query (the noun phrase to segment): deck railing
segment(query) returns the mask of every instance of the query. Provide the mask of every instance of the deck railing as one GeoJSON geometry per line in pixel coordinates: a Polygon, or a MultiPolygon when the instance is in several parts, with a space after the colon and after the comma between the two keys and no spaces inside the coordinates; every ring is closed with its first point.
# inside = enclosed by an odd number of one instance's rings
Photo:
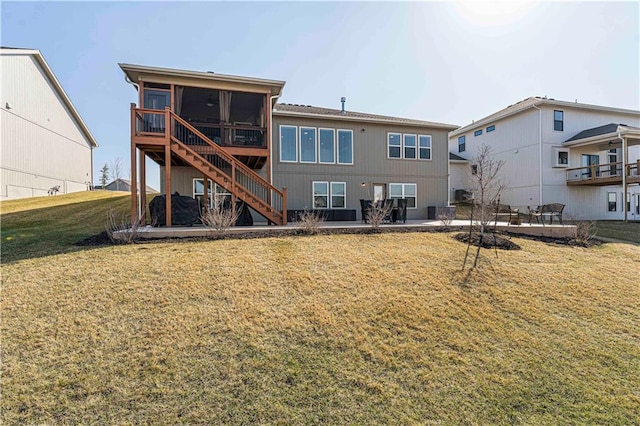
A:
{"type": "Polygon", "coordinates": [[[566,169],[566,178],[567,182],[589,181],[618,180],[615,178],[622,178],[623,170],[626,177],[635,177],[640,176],[640,159],[636,163],[629,163],[623,166],[623,162],[617,162],[593,165],[566,169]]]}
{"type": "Polygon", "coordinates": [[[171,136],[185,145],[207,147],[210,152],[202,155],[209,163],[227,175],[229,181],[227,185],[220,185],[234,194],[240,189],[248,193],[261,204],[269,207],[279,214],[284,213],[286,206],[286,199],[284,193],[273,186],[266,180],[209,139],[206,135],[174,113],[170,112],[171,125],[173,130],[171,136]]]}

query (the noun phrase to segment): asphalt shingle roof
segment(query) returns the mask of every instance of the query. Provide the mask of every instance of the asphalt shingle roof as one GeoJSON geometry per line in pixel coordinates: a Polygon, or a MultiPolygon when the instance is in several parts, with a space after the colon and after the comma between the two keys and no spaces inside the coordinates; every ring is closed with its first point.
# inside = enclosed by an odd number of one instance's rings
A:
{"type": "Polygon", "coordinates": [[[616,132],[619,126],[623,126],[631,128],[635,128],[624,124],[610,123],[605,125],[589,129],[584,130],[575,135],[569,139],[564,142],[569,142],[578,140],[585,139],[597,136],[616,132]]]}
{"type": "Polygon", "coordinates": [[[459,126],[449,124],[397,117],[379,115],[352,111],[345,111],[344,113],[338,109],[333,109],[308,105],[303,105],[283,103],[277,103],[274,109],[274,113],[281,112],[291,112],[296,113],[317,115],[331,117],[346,117],[356,119],[361,119],[400,123],[401,124],[407,124],[423,126],[430,126],[445,127],[454,129],[459,126]]]}
{"type": "Polygon", "coordinates": [[[453,153],[449,153],[449,160],[464,161],[468,161],[468,160],[453,153]]]}

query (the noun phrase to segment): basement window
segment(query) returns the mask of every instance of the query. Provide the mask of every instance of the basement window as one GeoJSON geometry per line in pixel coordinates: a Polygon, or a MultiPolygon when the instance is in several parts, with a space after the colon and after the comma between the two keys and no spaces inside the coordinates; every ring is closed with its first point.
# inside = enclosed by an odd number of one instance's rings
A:
{"type": "Polygon", "coordinates": [[[609,192],[607,193],[608,207],[608,212],[616,212],[617,210],[617,194],[614,192],[609,192]]]}

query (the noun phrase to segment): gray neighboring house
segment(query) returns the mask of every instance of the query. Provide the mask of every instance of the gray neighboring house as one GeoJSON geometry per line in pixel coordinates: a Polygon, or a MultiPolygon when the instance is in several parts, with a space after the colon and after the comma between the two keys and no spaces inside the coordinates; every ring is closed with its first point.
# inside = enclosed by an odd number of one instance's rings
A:
{"type": "MultiPolygon", "coordinates": [[[[124,179],[117,179],[107,184],[104,188],[100,187],[95,189],[103,189],[111,191],[124,191],[128,192],[131,191],[131,184],[130,180],[124,179]]],[[[158,193],[158,191],[147,184],[146,189],[146,193],[158,193]]]]}
{"type": "Polygon", "coordinates": [[[91,188],[93,151],[97,143],[42,55],[38,50],[1,47],[0,52],[1,85],[0,114],[1,127],[0,134],[1,149],[0,162],[0,200],[13,199],[44,195],[52,188],[57,187],[59,193],[83,191],[91,188]]]}

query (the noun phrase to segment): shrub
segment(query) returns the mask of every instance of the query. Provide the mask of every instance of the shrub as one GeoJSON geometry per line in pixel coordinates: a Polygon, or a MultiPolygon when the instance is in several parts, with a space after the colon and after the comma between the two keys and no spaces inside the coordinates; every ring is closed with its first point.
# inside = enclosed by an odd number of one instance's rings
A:
{"type": "Polygon", "coordinates": [[[305,234],[312,235],[318,234],[320,227],[324,221],[324,219],[319,213],[314,211],[310,211],[305,208],[303,212],[299,214],[297,225],[305,234]]]}

